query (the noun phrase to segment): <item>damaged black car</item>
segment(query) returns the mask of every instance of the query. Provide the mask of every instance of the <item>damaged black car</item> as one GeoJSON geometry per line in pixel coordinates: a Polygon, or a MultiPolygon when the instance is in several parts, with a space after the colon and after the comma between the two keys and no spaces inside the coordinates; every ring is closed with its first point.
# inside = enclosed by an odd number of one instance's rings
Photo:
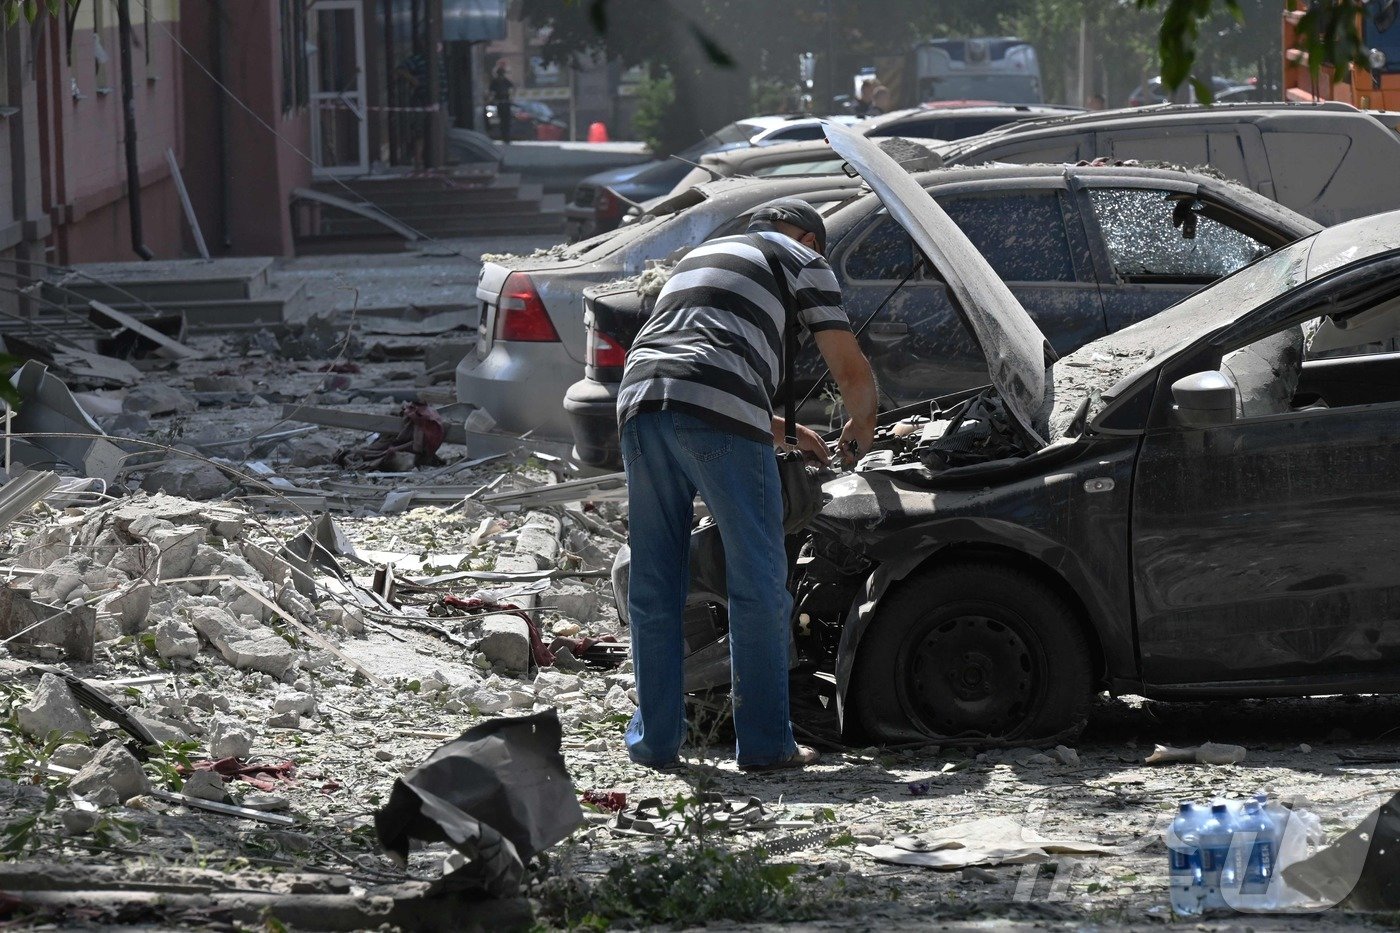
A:
{"type": "MultiPolygon", "coordinates": [[[[893,743],[966,738],[1021,741],[1073,734],[1099,691],[1167,699],[1400,691],[1400,532],[1391,508],[1400,498],[1400,353],[1390,352],[1400,328],[1400,211],[1334,226],[1272,252],[1160,313],[1057,359],[1034,321],[943,210],[867,140],[831,126],[831,145],[867,180],[943,282],[965,328],[986,357],[991,384],[884,414],[874,448],[851,473],[829,475],[823,508],[807,529],[793,539],[793,670],[827,687],[847,740],[893,743]]],[[[692,536],[692,586],[686,622],[688,691],[723,689],[728,679],[723,552],[715,526],[702,522],[692,536]]],[[[627,555],[613,569],[619,607],[626,607],[627,555]]]]}

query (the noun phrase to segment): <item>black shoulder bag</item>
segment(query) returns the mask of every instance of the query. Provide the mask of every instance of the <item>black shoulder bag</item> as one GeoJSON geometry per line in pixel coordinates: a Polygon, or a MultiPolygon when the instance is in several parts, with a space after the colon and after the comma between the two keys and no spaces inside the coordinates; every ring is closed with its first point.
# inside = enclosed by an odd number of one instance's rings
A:
{"type": "Polygon", "coordinates": [[[763,236],[755,235],[760,251],[764,254],[777,285],[784,310],[784,351],[783,355],[785,442],[789,449],[776,455],[783,499],[783,524],[785,534],[793,534],[805,527],[816,514],[821,504],[820,484],[815,467],[808,464],[805,455],[797,446],[794,378],[798,345],[796,316],[797,303],[791,291],[786,274],[772,244],[763,236]]]}

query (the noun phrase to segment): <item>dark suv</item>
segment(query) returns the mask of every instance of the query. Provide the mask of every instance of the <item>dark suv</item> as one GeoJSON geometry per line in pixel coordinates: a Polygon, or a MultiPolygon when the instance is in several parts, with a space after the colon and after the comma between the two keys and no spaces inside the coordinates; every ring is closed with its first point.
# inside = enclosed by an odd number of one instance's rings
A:
{"type": "MultiPolygon", "coordinates": [[[[1317,229],[1317,224],[1238,186],[1196,174],[1125,167],[1006,166],[931,172],[912,176],[944,208],[1002,278],[1061,355],[1150,316],[1262,254],[1317,229]]],[[[987,368],[981,353],[959,321],[942,278],[918,261],[911,237],[871,193],[836,207],[828,212],[829,258],[842,287],[844,304],[855,327],[881,308],[860,339],[874,367],[886,410],[987,382],[987,368]]],[[[582,463],[599,468],[619,467],[614,401],[625,355],[652,302],[629,287],[598,287],[585,293],[586,375],[568,390],[564,403],[575,436],[575,454],[582,463]]],[[[805,393],[822,372],[816,352],[809,347],[797,365],[798,388],[805,393]]],[[[817,403],[802,413],[807,421],[823,423],[833,414],[817,403]]],[[[743,230],[748,218],[741,216],[713,232],[716,237],[743,230]]]]}

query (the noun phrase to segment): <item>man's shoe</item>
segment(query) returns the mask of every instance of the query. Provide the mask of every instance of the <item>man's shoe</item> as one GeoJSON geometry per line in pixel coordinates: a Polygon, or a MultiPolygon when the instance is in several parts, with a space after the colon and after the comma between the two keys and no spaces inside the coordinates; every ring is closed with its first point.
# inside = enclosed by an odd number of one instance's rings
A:
{"type": "Polygon", "coordinates": [[[754,773],[768,772],[793,769],[800,769],[817,762],[820,756],[817,751],[809,747],[798,745],[795,752],[789,757],[770,763],[755,765],[741,766],[740,770],[745,772],[754,773]]]}

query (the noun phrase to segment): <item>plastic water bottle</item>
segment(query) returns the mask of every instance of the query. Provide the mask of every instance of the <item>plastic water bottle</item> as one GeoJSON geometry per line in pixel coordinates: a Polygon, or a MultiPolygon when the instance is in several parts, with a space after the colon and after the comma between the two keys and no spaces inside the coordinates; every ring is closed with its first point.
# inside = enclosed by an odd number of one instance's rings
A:
{"type": "Polygon", "coordinates": [[[1245,895],[1258,896],[1266,893],[1274,872],[1277,850],[1273,825],[1257,798],[1246,802],[1236,825],[1237,832],[1254,834],[1253,842],[1249,847],[1245,861],[1241,883],[1241,893],[1245,895]]]}
{"type": "Polygon", "coordinates": [[[1227,803],[1217,802],[1212,805],[1209,817],[1200,825],[1198,832],[1200,843],[1204,891],[1203,908],[1208,910],[1228,907],[1224,898],[1223,890],[1233,890],[1237,885],[1238,873],[1232,864],[1230,852],[1234,826],[1227,803]]]}
{"type": "Polygon", "coordinates": [[[1175,915],[1183,917],[1197,916],[1201,913],[1203,892],[1201,851],[1198,831],[1202,816],[1191,802],[1182,801],[1179,805],[1179,811],[1171,826],[1168,839],[1169,851],[1169,877],[1171,906],[1175,915]]]}

